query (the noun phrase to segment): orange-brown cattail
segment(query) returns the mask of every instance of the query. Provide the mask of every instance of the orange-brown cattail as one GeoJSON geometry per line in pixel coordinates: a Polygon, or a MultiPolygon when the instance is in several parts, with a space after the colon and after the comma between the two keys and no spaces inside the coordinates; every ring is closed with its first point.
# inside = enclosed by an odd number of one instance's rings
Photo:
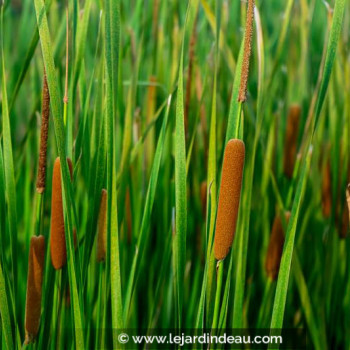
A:
{"type": "Polygon", "coordinates": [[[232,244],[235,232],[239,209],[245,154],[245,147],[244,142],[238,139],[231,139],[227,144],[225,151],[223,163],[221,184],[216,224],[216,228],[214,246],[214,255],[217,260],[221,260],[226,257],[232,244]]]}
{"type": "Polygon", "coordinates": [[[47,147],[48,133],[49,125],[50,103],[50,97],[47,80],[46,71],[44,70],[43,86],[42,97],[42,111],[41,128],[40,143],[39,158],[39,162],[37,178],[36,189],[38,193],[43,193],[45,189],[46,179],[46,169],[47,147]]]}
{"type": "Polygon", "coordinates": [[[252,48],[252,40],[254,25],[254,14],[255,0],[248,0],[247,18],[246,25],[245,35],[244,40],[244,44],[243,63],[241,75],[241,80],[238,99],[239,102],[246,102],[247,85],[249,73],[249,69],[250,59],[252,48]]]}
{"type": "Polygon", "coordinates": [[[42,286],[44,265],[45,253],[45,238],[42,236],[34,236],[31,238],[30,245],[28,267],[26,302],[25,319],[25,344],[32,343],[38,333],[40,321],[41,309],[42,286]]]}
{"type": "Polygon", "coordinates": [[[293,174],[296,157],[297,149],[297,145],[299,125],[301,113],[301,109],[299,105],[292,105],[289,110],[287,121],[286,135],[284,149],[284,174],[289,178],[291,178],[293,174]]]}
{"type": "MultiPolygon", "coordinates": [[[[276,280],[278,275],[281,260],[283,249],[285,237],[284,230],[281,218],[278,213],[275,217],[273,225],[266,257],[265,265],[265,269],[268,276],[271,280],[276,280]]],[[[288,223],[290,216],[290,212],[285,213],[286,222],[288,223]]]]}
{"type": "MultiPolygon", "coordinates": [[[[52,190],[51,213],[51,226],[50,245],[51,259],[53,267],[57,270],[62,268],[66,262],[67,257],[66,246],[65,233],[64,222],[63,205],[62,192],[61,171],[60,158],[58,157],[55,161],[54,165],[52,181],[52,190]]],[[[71,177],[72,177],[72,164],[71,159],[67,158],[69,168],[71,177]]]]}
{"type": "Polygon", "coordinates": [[[329,160],[324,168],[322,180],[322,210],[324,217],[328,218],[331,214],[332,206],[332,193],[331,172],[331,166],[329,160]]]}
{"type": "Polygon", "coordinates": [[[97,229],[98,229],[97,236],[97,261],[100,262],[104,261],[106,257],[106,244],[107,234],[106,236],[107,228],[107,191],[104,189],[102,189],[100,204],[98,220],[97,229]]]}

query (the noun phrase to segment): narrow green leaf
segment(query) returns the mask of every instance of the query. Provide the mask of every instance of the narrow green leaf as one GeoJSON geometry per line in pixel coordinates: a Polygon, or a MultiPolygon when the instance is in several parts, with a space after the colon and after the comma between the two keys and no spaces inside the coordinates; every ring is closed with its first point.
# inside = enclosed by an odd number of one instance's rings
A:
{"type": "MultiPolygon", "coordinates": [[[[106,43],[105,47],[106,69],[106,83],[107,143],[107,190],[108,194],[107,213],[107,277],[110,273],[111,283],[112,317],[112,329],[123,328],[123,311],[121,281],[119,243],[117,200],[116,157],[116,138],[115,127],[117,112],[118,84],[119,63],[120,51],[120,2],[112,0],[105,0],[105,9],[106,43]]],[[[114,348],[120,347],[117,337],[116,332],[113,332],[113,344],[114,348]]]]}

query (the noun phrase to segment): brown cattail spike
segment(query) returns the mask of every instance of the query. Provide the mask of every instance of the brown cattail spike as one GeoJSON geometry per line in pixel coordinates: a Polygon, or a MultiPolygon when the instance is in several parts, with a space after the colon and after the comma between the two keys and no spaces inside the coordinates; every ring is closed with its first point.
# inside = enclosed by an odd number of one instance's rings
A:
{"type": "Polygon", "coordinates": [[[238,99],[239,102],[246,102],[247,85],[249,73],[249,69],[250,59],[252,48],[252,40],[254,25],[254,14],[255,0],[248,0],[247,19],[246,23],[246,27],[244,41],[243,66],[242,64],[241,80],[238,99]]]}
{"type": "Polygon", "coordinates": [[[232,244],[235,232],[239,209],[245,154],[245,146],[242,140],[233,139],[228,142],[226,147],[224,156],[219,200],[216,224],[216,228],[214,246],[214,252],[216,260],[221,260],[226,257],[232,244]]]}
{"type": "Polygon", "coordinates": [[[284,149],[284,174],[289,178],[291,178],[293,174],[296,157],[297,149],[297,145],[299,125],[301,113],[301,109],[299,105],[294,105],[290,107],[287,122],[286,135],[284,149]]]}
{"type": "Polygon", "coordinates": [[[43,236],[35,236],[31,238],[30,245],[28,267],[27,287],[25,319],[25,344],[32,343],[38,333],[40,321],[41,307],[42,286],[44,265],[45,251],[45,240],[43,236]]]}
{"type": "Polygon", "coordinates": [[[343,220],[343,228],[345,232],[345,236],[346,236],[349,229],[350,223],[350,185],[349,183],[346,189],[346,202],[347,204],[344,209],[343,220]]]}
{"type": "Polygon", "coordinates": [[[189,134],[189,114],[190,108],[191,94],[192,88],[193,70],[193,66],[195,57],[196,33],[196,24],[198,16],[199,15],[196,15],[195,24],[194,24],[190,40],[189,47],[189,54],[188,73],[186,87],[186,93],[185,100],[184,113],[185,135],[187,138],[189,134]]]}
{"type": "Polygon", "coordinates": [[[49,125],[50,103],[50,96],[47,81],[47,77],[44,69],[43,87],[42,98],[42,113],[41,128],[40,143],[39,160],[39,164],[37,178],[36,189],[39,194],[43,193],[45,189],[46,175],[46,170],[47,148],[48,133],[49,125]]]}
{"type": "MultiPolygon", "coordinates": [[[[280,215],[277,214],[274,220],[267,253],[265,264],[266,273],[271,280],[276,280],[278,275],[283,249],[285,237],[284,232],[283,224],[280,215]]],[[[290,212],[287,212],[285,215],[286,222],[288,223],[290,218],[290,212]]]]}
{"type": "MultiPolygon", "coordinates": [[[[50,243],[51,259],[53,266],[56,270],[61,269],[65,265],[67,256],[66,247],[65,233],[64,222],[63,205],[62,192],[61,171],[60,158],[56,158],[54,165],[52,183],[52,190],[51,213],[51,228],[50,243]]],[[[71,177],[72,177],[72,164],[71,160],[67,158],[69,168],[71,177]]]]}
{"type": "MultiPolygon", "coordinates": [[[[277,279],[278,273],[280,267],[283,249],[284,241],[284,230],[282,221],[280,215],[277,214],[273,223],[269,246],[267,250],[265,265],[266,272],[269,278],[274,281],[277,279]]],[[[286,223],[288,223],[290,218],[290,211],[285,214],[286,223]]]]}
{"type": "Polygon", "coordinates": [[[203,218],[207,217],[206,216],[207,204],[207,181],[204,181],[201,183],[200,190],[201,206],[203,218]]]}
{"type": "Polygon", "coordinates": [[[331,166],[329,160],[324,168],[322,182],[322,211],[325,218],[327,218],[331,215],[332,205],[332,192],[331,171],[331,166]]]}
{"type": "Polygon", "coordinates": [[[342,215],[341,217],[338,230],[340,239],[344,239],[347,237],[349,228],[349,213],[347,208],[347,204],[345,202],[345,207],[344,205],[342,215]]]}
{"type": "Polygon", "coordinates": [[[346,196],[348,211],[349,221],[350,223],[350,184],[348,184],[346,192],[346,196]]]}
{"type": "Polygon", "coordinates": [[[132,238],[132,209],[130,195],[130,189],[128,188],[126,192],[125,199],[125,216],[127,232],[127,240],[128,244],[131,244],[132,238]]]}
{"type": "Polygon", "coordinates": [[[99,211],[98,222],[97,243],[97,261],[100,262],[104,261],[106,257],[106,240],[107,234],[106,236],[107,228],[107,192],[104,188],[102,191],[99,211]]]}

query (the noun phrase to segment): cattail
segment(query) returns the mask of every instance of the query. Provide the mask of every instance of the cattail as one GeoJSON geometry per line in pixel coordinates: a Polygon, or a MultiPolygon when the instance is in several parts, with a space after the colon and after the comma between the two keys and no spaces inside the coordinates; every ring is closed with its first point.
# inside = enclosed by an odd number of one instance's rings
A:
{"type": "Polygon", "coordinates": [[[350,218],[350,184],[348,184],[346,192],[346,202],[343,211],[341,226],[340,234],[340,238],[345,239],[347,236],[349,228],[350,218]]]}
{"type": "Polygon", "coordinates": [[[348,209],[349,219],[350,222],[350,182],[347,187],[346,194],[347,205],[348,209]]]}
{"type": "MultiPolygon", "coordinates": [[[[147,96],[146,117],[145,119],[148,126],[152,123],[155,114],[156,104],[156,85],[155,85],[157,81],[156,77],[152,76],[150,78],[150,84],[148,88],[147,96]]],[[[147,169],[150,169],[153,161],[155,145],[155,132],[153,127],[149,131],[147,139],[145,141],[145,160],[147,169]]]]}
{"type": "MultiPolygon", "coordinates": [[[[278,213],[275,217],[270,238],[265,264],[265,269],[268,276],[271,280],[276,280],[278,275],[283,249],[285,237],[284,230],[281,218],[278,213]]],[[[288,223],[290,218],[290,212],[286,212],[285,215],[286,222],[288,223]]]]}
{"type": "Polygon", "coordinates": [[[294,105],[290,107],[287,122],[286,135],[284,149],[284,174],[289,178],[291,178],[293,174],[296,157],[297,149],[297,142],[298,136],[299,124],[301,113],[301,109],[299,105],[294,105]]]}
{"type": "Polygon", "coordinates": [[[204,181],[201,183],[200,190],[201,206],[203,218],[207,217],[206,216],[207,202],[207,183],[208,182],[204,181]]]}
{"type": "Polygon", "coordinates": [[[97,229],[98,227],[97,238],[97,262],[101,262],[105,260],[106,256],[107,224],[107,191],[104,189],[102,189],[100,204],[97,229]]]}
{"type": "Polygon", "coordinates": [[[215,237],[214,246],[214,252],[216,260],[221,260],[226,257],[232,244],[235,232],[239,209],[243,173],[245,154],[245,146],[243,141],[236,139],[232,139],[227,144],[225,151],[223,163],[221,184],[217,216],[215,237]]]}
{"type": "Polygon", "coordinates": [[[325,218],[327,218],[331,215],[332,205],[332,195],[331,174],[331,166],[329,160],[323,170],[322,187],[322,211],[325,218]]]}
{"type": "Polygon", "coordinates": [[[244,40],[244,44],[243,63],[241,75],[241,80],[238,99],[239,102],[246,102],[247,85],[249,73],[249,69],[250,59],[252,48],[252,40],[254,25],[254,14],[255,0],[248,0],[247,18],[246,25],[245,35],[244,40]]]}
{"type": "Polygon", "coordinates": [[[349,226],[349,213],[347,209],[347,203],[345,203],[340,221],[338,231],[340,239],[344,239],[347,237],[349,226]]]}
{"type": "Polygon", "coordinates": [[[39,160],[39,164],[37,178],[36,189],[39,194],[43,193],[45,189],[46,177],[46,170],[47,148],[48,133],[49,125],[50,103],[50,97],[47,80],[46,71],[44,70],[43,86],[42,97],[42,111],[41,128],[40,143],[39,160]]]}
{"type": "Polygon", "coordinates": [[[196,33],[196,24],[198,16],[198,14],[196,14],[196,21],[193,27],[189,45],[189,54],[188,73],[186,87],[185,105],[184,108],[184,116],[185,134],[187,138],[189,134],[189,115],[190,107],[191,95],[192,87],[193,69],[193,65],[195,57],[195,48],[197,36],[196,33]]]}
{"type": "MultiPolygon", "coordinates": [[[[62,193],[61,172],[60,158],[58,157],[55,161],[54,165],[52,181],[52,190],[51,213],[51,228],[50,243],[51,259],[53,266],[56,270],[61,269],[65,265],[67,257],[66,247],[65,232],[64,224],[63,205],[62,193]]],[[[67,160],[71,177],[72,177],[72,162],[68,157],[67,160]]]]}
{"type": "Polygon", "coordinates": [[[25,317],[25,343],[26,345],[34,341],[35,338],[38,333],[40,321],[41,307],[42,286],[44,265],[45,251],[45,238],[42,236],[34,236],[31,238],[30,245],[28,267],[26,302],[25,317]]]}

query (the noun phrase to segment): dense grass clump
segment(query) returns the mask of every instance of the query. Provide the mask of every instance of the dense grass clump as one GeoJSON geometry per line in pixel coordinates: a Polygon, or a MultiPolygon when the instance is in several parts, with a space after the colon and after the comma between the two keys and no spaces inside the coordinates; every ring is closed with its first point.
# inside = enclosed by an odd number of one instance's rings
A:
{"type": "MultiPolygon", "coordinates": [[[[174,329],[179,334],[188,329],[205,329],[214,336],[235,328],[263,329],[266,334],[288,328],[305,330],[310,349],[350,349],[350,176],[350,85],[349,38],[350,8],[346,0],[235,1],[231,0],[88,0],[72,1],[50,0],[1,1],[0,46],[0,348],[18,349],[25,345],[32,349],[120,349],[120,329],[133,329],[141,335],[152,335],[157,328],[174,329]]],[[[286,338],[287,347],[298,340],[286,338]]]]}

